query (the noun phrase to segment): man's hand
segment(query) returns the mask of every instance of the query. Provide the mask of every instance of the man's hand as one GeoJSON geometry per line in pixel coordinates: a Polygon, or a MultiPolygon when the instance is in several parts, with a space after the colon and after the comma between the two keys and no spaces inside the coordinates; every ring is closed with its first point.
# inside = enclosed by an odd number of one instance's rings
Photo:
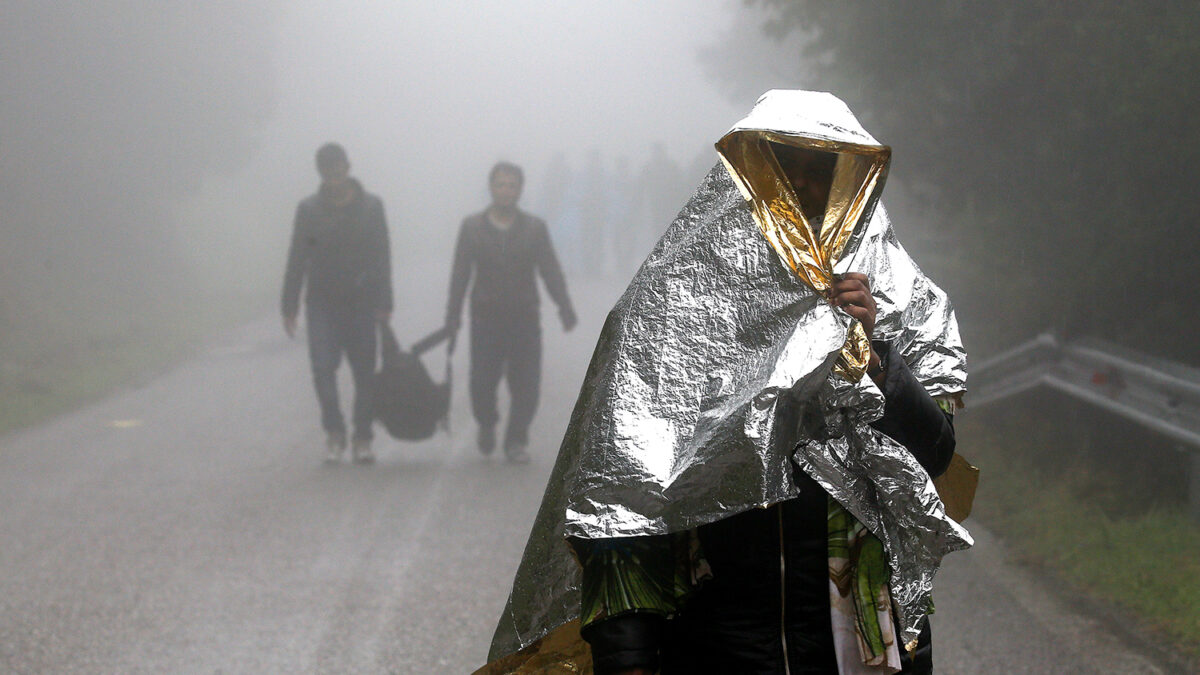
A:
{"type": "Polygon", "coordinates": [[[559,313],[563,328],[565,332],[570,332],[577,324],[577,317],[574,311],[571,307],[568,306],[560,308],[559,313]]]}
{"type": "Polygon", "coordinates": [[[455,349],[457,340],[457,336],[461,326],[460,316],[448,314],[444,324],[444,329],[449,332],[448,339],[448,352],[453,353],[455,349]]]}
{"type": "MultiPolygon", "coordinates": [[[[877,313],[877,306],[871,294],[869,278],[859,273],[847,273],[836,277],[831,292],[831,301],[833,305],[841,308],[848,314],[860,322],[868,339],[872,341],[877,313]]],[[[870,352],[867,372],[876,374],[871,377],[879,384],[882,372],[877,372],[882,364],[873,347],[870,352]]]]}
{"type": "Polygon", "coordinates": [[[283,317],[283,327],[288,337],[294,339],[297,325],[297,320],[295,315],[283,317]]]}
{"type": "Polygon", "coordinates": [[[836,277],[831,292],[831,302],[834,306],[842,308],[845,312],[860,322],[868,339],[873,339],[873,332],[876,320],[877,306],[871,294],[869,279],[865,275],[858,273],[847,273],[836,277]]]}

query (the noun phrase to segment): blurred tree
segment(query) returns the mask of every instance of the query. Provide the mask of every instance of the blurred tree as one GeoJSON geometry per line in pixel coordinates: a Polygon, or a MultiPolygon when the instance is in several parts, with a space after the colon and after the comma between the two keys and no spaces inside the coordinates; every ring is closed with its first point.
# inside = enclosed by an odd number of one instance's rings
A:
{"type": "Polygon", "coordinates": [[[153,315],[156,305],[189,303],[187,273],[173,236],[170,207],[198,187],[206,174],[229,170],[246,160],[254,149],[254,134],[271,110],[273,75],[270,54],[277,3],[201,3],[104,0],[96,2],[7,2],[0,28],[0,114],[5,134],[0,139],[0,203],[4,204],[0,234],[0,292],[11,326],[18,314],[24,324],[50,321],[50,328],[80,328],[78,321],[131,313],[153,315]]]}
{"type": "Polygon", "coordinates": [[[1200,229],[1193,225],[1192,185],[1200,152],[1200,134],[1190,106],[1200,87],[1200,4],[1192,2],[982,3],[959,0],[929,0],[917,3],[880,3],[867,0],[752,0],[755,34],[743,30],[708,55],[713,71],[737,94],[749,68],[785,75],[773,85],[830,90],[845,99],[877,137],[896,148],[893,174],[913,183],[936,186],[928,203],[930,220],[953,249],[930,265],[955,295],[971,346],[991,352],[1045,329],[1101,335],[1195,363],[1200,359],[1189,338],[1198,322],[1187,310],[1200,302],[1200,270],[1186,258],[1200,245],[1200,229]],[[761,49],[747,50],[738,41],[768,41],[776,47],[770,60],[746,61],[761,49]]]}

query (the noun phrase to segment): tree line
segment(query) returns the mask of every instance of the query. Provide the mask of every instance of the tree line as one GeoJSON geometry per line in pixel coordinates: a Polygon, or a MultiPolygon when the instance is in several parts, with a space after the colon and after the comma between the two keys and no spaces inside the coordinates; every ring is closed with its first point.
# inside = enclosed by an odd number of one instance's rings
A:
{"type": "Polygon", "coordinates": [[[841,96],[875,136],[895,149],[892,175],[921,197],[909,215],[938,246],[922,263],[955,297],[968,346],[985,355],[1044,331],[1101,337],[1164,356],[1200,364],[1191,336],[1199,323],[1191,310],[1200,300],[1200,272],[1190,259],[1200,242],[1193,197],[1200,138],[1190,103],[1200,83],[1200,5],[1186,2],[988,3],[954,0],[890,3],[856,0],[747,0],[750,28],[735,33],[707,56],[729,92],[740,93],[749,72],[773,76],[774,85],[829,90],[841,96]],[[743,41],[766,43],[769,49],[745,50],[743,41]]]}

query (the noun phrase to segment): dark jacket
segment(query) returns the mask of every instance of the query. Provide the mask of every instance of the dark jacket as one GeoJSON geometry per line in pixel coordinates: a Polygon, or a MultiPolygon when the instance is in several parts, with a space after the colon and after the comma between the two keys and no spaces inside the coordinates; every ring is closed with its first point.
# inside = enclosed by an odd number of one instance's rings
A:
{"type": "Polygon", "coordinates": [[[301,288],[307,282],[306,303],[326,308],[359,311],[391,311],[393,307],[389,238],[383,205],[379,198],[364,191],[358,182],[354,181],[355,196],[348,205],[335,206],[323,190],[301,201],[297,208],[282,292],[281,309],[284,316],[296,316],[301,288]]]}
{"type": "Polygon", "coordinates": [[[551,297],[562,312],[573,313],[562,271],[554,251],[545,221],[519,210],[516,220],[508,230],[500,230],[491,224],[484,213],[468,216],[462,223],[455,249],[446,317],[446,326],[458,327],[466,291],[474,270],[474,283],[471,289],[471,315],[473,319],[504,318],[536,321],[538,316],[539,296],[534,275],[540,274],[551,297]]]}
{"type": "MultiPolygon", "coordinates": [[[[800,469],[795,472],[801,495],[766,509],[756,509],[698,528],[700,542],[713,574],[671,619],[648,613],[623,614],[588,626],[583,635],[591,644],[597,675],[634,667],[661,668],[663,674],[695,673],[781,674],[785,672],[784,644],[788,650],[786,673],[837,673],[830,622],[827,547],[827,494],[800,469]]],[[[950,461],[956,444],[951,420],[911,374],[899,354],[886,343],[875,342],[876,351],[883,355],[885,374],[882,388],[886,402],[884,416],[872,426],[903,444],[934,477],[943,473],[950,461]]],[[[932,672],[930,637],[927,622],[914,653],[901,652],[905,673],[932,672]]],[[[781,411],[780,425],[802,424],[799,405],[781,411]]]]}

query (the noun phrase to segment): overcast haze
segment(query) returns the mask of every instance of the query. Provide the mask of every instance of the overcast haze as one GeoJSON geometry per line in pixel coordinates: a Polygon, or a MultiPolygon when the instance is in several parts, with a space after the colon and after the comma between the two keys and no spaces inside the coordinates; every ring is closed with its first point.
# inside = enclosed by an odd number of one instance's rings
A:
{"type": "MultiPolygon", "coordinates": [[[[712,145],[770,87],[834,91],[875,137],[895,150],[884,198],[905,248],[954,301],[970,360],[968,409],[956,418],[959,451],[983,470],[971,528],[979,546],[949,558],[939,579],[934,656],[946,672],[1171,673],[1194,670],[1200,636],[1200,453],[1200,352],[1194,347],[1200,273],[1186,253],[1200,247],[1193,195],[1200,140],[1192,103],[1200,78],[1200,4],[1178,0],[1147,5],[1098,0],[1089,3],[830,0],[510,0],[506,2],[253,0],[4,0],[0,32],[0,672],[470,672],[482,663],[608,308],[716,156],[712,145]],[[524,466],[480,455],[468,389],[468,349],[458,349],[447,430],[415,443],[376,432],[374,466],[328,465],[304,330],[290,340],[280,324],[278,301],[297,203],[318,189],[313,153],[326,141],[341,142],[363,187],[383,199],[390,227],[397,338],[405,345],[442,325],[452,247],[463,217],[487,206],[486,172],[499,159],[525,168],[523,208],[546,217],[580,323],[567,333],[543,293],[543,387],[524,466]]],[[[423,357],[436,381],[443,375],[441,351],[423,357]]],[[[349,373],[341,369],[341,401],[349,402],[349,373]]]]}
{"type": "MultiPolygon", "coordinates": [[[[585,3],[523,1],[504,3],[362,3],[351,12],[345,5],[320,2],[288,3],[271,35],[276,102],[252,162],[235,176],[213,180],[190,209],[193,219],[202,220],[215,208],[247,208],[246,237],[269,236],[280,264],[295,201],[316,187],[311,155],[319,143],[334,139],[346,145],[356,175],[385,201],[395,240],[397,268],[415,260],[446,261],[460,217],[486,204],[485,173],[498,158],[524,165],[527,172],[526,206],[536,211],[545,165],[559,151],[578,169],[592,151],[600,151],[608,168],[623,155],[633,171],[640,169],[655,142],[662,142],[675,160],[686,166],[705,152],[716,162],[712,144],[754,101],[735,106],[705,78],[699,52],[718,38],[737,6],[727,0],[585,3]]],[[[279,265],[263,267],[262,283],[275,284],[279,265]]],[[[412,291],[401,269],[396,288],[401,297],[412,291]]],[[[236,240],[225,233],[217,247],[236,240]]],[[[444,280],[439,276],[434,287],[442,293],[444,280]]]]}

